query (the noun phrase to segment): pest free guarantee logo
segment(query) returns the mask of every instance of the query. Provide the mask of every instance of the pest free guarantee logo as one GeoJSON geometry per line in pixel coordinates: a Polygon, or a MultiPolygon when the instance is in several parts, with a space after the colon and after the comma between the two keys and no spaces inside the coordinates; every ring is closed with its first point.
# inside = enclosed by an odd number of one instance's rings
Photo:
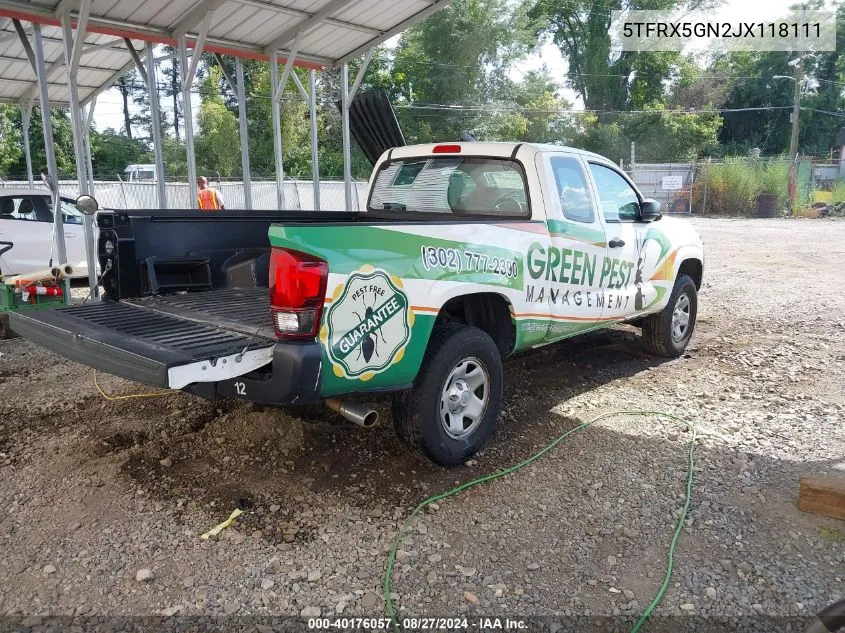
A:
{"type": "Polygon", "coordinates": [[[333,300],[321,332],[321,339],[326,347],[328,356],[338,377],[355,378],[366,381],[400,361],[410,338],[414,317],[400,279],[367,265],[349,276],[345,284],[338,285],[333,294],[333,300]]]}

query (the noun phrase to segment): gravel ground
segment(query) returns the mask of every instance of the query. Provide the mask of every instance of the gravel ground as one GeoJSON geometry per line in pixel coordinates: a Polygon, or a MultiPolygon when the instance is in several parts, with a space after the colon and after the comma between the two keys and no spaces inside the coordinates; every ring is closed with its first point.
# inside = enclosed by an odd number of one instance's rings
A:
{"type": "MultiPolygon", "coordinates": [[[[642,353],[632,327],[595,333],[506,362],[507,405],[492,445],[465,467],[443,470],[403,450],[388,423],[364,432],[316,408],[284,412],[232,402],[209,403],[184,394],[109,402],[96,391],[91,371],[21,340],[0,342],[0,612],[11,622],[37,628],[42,616],[112,617],[146,615],[215,616],[384,616],[382,578],[391,538],[418,500],[520,460],[582,421],[618,409],[660,409],[695,419],[699,432],[693,506],[680,540],[672,582],[657,616],[691,616],[672,625],[702,617],[728,619],[730,631],[744,622],[806,617],[845,594],[845,523],[797,511],[798,478],[804,474],[845,473],[845,295],[841,288],[845,222],[695,219],[708,249],[698,326],[687,356],[669,362],[642,353]],[[239,507],[246,511],[235,526],[206,542],[198,536],[239,507]]],[[[402,616],[623,616],[640,614],[660,586],[671,532],[683,500],[688,432],[681,424],[638,416],[607,419],[573,436],[543,460],[510,477],[446,501],[417,521],[398,555],[392,591],[402,616]]],[[[117,395],[144,392],[145,388],[100,374],[102,388],[117,395]]],[[[561,630],[558,620],[547,620],[550,631],[561,630]]]]}

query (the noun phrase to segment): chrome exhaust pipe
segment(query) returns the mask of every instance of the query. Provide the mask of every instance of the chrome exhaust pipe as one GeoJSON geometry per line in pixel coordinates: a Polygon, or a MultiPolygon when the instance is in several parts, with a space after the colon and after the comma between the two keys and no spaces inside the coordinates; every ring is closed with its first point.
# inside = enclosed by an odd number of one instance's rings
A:
{"type": "Polygon", "coordinates": [[[337,412],[347,420],[357,425],[365,428],[369,428],[375,425],[378,420],[378,412],[362,404],[346,402],[335,398],[329,398],[324,400],[325,405],[329,408],[337,412]]]}

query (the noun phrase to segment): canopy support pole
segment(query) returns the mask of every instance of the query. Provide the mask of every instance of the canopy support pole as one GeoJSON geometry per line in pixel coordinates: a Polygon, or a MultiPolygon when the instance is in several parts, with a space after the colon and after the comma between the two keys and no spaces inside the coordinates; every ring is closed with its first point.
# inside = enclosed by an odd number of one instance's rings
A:
{"type": "Polygon", "coordinates": [[[277,195],[277,205],[280,210],[285,209],[285,204],[283,186],[283,165],[280,111],[280,106],[279,102],[275,97],[279,86],[278,65],[278,53],[274,51],[271,55],[270,67],[271,89],[271,111],[273,130],[275,171],[277,195]]]}
{"type": "MultiPolygon", "coordinates": [[[[186,37],[183,35],[178,38],[178,47],[180,63],[181,84],[183,107],[183,127],[185,138],[186,155],[188,170],[189,208],[195,208],[198,203],[197,177],[193,130],[193,119],[191,97],[191,88],[193,76],[188,73],[190,69],[188,59],[186,41],[186,37]]],[[[198,54],[195,49],[194,55],[198,54]]]]}
{"type": "Polygon", "coordinates": [[[94,176],[92,162],[92,152],[90,140],[90,131],[93,124],[93,116],[97,100],[95,96],[87,106],[87,113],[85,116],[85,124],[83,132],[84,146],[84,151],[86,155],[87,166],[87,170],[89,181],[89,188],[91,196],[95,195],[94,176]]]}
{"type": "Polygon", "coordinates": [[[351,190],[352,186],[351,163],[351,145],[349,115],[349,105],[350,99],[348,85],[349,80],[348,63],[343,63],[341,70],[341,96],[342,118],[342,140],[343,162],[344,186],[345,209],[352,212],[352,195],[351,190]]]}
{"type": "Polygon", "coordinates": [[[341,91],[342,121],[343,127],[342,131],[344,172],[344,186],[346,210],[353,212],[351,158],[351,139],[349,115],[349,108],[362,82],[373,55],[373,49],[370,49],[365,55],[353,85],[349,88],[349,72],[348,63],[344,63],[341,68],[341,91]]]}
{"type": "MultiPolygon", "coordinates": [[[[67,79],[70,115],[74,145],[75,162],[80,195],[89,195],[89,184],[87,175],[82,124],[82,114],[79,102],[77,83],[77,76],[82,48],[83,48],[90,5],[90,0],[81,0],[79,15],[77,19],[77,33],[74,39],[70,13],[65,11],[60,17],[65,63],[67,70],[67,79]]],[[[98,297],[97,261],[94,242],[93,217],[85,214],[83,222],[85,246],[90,292],[92,297],[98,297]]],[[[63,216],[60,204],[54,206],[54,215],[60,224],[63,216]]]]}
{"type": "Polygon", "coordinates": [[[161,210],[167,207],[167,202],[161,129],[160,110],[156,79],[156,67],[153,52],[153,45],[150,41],[145,43],[146,54],[146,78],[151,110],[152,141],[153,145],[156,169],[155,179],[158,205],[161,210]]]}
{"type": "Polygon", "coordinates": [[[28,182],[30,188],[34,188],[34,182],[29,132],[34,101],[34,97],[22,100],[19,105],[21,115],[23,139],[28,182]]]}
{"type": "Polygon", "coordinates": [[[318,136],[316,92],[316,71],[312,68],[309,72],[309,104],[311,136],[312,175],[313,191],[313,203],[316,211],[321,210],[320,193],[320,182],[319,159],[318,136]]]}
{"type": "MultiPolygon", "coordinates": [[[[33,23],[33,58],[37,76],[40,101],[42,122],[48,177],[51,183],[51,188],[55,186],[52,193],[54,209],[58,211],[60,207],[60,200],[58,190],[58,175],[51,117],[51,113],[46,76],[46,69],[40,24],[33,23]]],[[[57,211],[54,215],[54,241],[57,263],[65,263],[67,258],[64,230],[61,213],[57,211]]],[[[67,278],[64,285],[65,302],[70,304],[70,282],[67,278]]]]}
{"type": "Polygon", "coordinates": [[[252,211],[253,207],[248,139],[247,114],[247,108],[245,92],[245,84],[243,62],[240,57],[235,57],[236,75],[236,89],[239,112],[239,131],[241,148],[242,176],[244,188],[244,207],[252,211]]]}
{"type": "Polygon", "coordinates": [[[273,51],[270,56],[271,69],[271,92],[273,125],[274,141],[274,151],[278,205],[281,210],[286,209],[284,190],[284,168],[281,111],[281,100],[285,90],[286,84],[291,72],[299,49],[301,36],[297,35],[292,49],[288,55],[282,75],[280,80],[278,73],[279,56],[278,51],[273,51]]]}
{"type": "Polygon", "coordinates": [[[191,96],[191,89],[203,50],[209,26],[209,18],[211,11],[207,11],[203,19],[194,46],[189,63],[187,49],[187,39],[185,34],[180,34],[177,40],[180,62],[181,84],[183,104],[183,120],[185,135],[186,155],[188,167],[188,173],[191,208],[195,208],[198,204],[197,172],[194,139],[193,120],[191,96]]]}
{"type": "Polygon", "coordinates": [[[316,84],[315,71],[310,69],[309,74],[310,93],[306,91],[299,77],[295,72],[290,75],[299,93],[305,102],[309,110],[312,159],[312,175],[314,202],[314,206],[315,210],[320,210],[319,187],[319,165],[317,128],[316,105],[316,84]]]}

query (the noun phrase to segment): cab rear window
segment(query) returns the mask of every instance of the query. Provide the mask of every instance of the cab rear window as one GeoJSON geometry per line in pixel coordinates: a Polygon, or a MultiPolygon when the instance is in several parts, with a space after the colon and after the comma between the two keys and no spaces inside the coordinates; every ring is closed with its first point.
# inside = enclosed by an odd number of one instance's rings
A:
{"type": "Polygon", "coordinates": [[[530,213],[525,174],[521,164],[511,159],[447,156],[396,160],[383,164],[375,177],[367,209],[374,211],[394,210],[457,215],[498,215],[506,217],[527,217],[530,213]]]}

